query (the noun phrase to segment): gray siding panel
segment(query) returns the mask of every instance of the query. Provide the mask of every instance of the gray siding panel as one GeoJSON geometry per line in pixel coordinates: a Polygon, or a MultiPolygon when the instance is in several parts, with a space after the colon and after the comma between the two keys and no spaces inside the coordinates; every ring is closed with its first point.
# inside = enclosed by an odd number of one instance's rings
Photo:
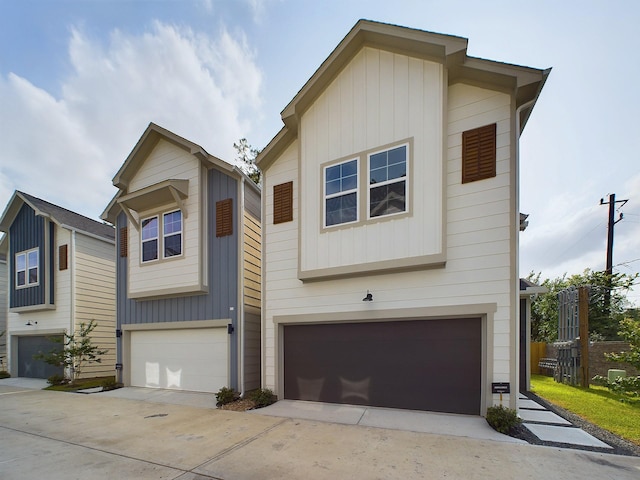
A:
{"type": "Polygon", "coordinates": [[[247,185],[244,192],[245,194],[245,209],[255,218],[259,221],[261,220],[261,194],[249,185],[247,185]]]}
{"type": "MultiPolygon", "coordinates": [[[[45,301],[45,271],[46,267],[45,262],[45,221],[42,217],[36,216],[34,211],[24,203],[18,214],[9,228],[10,248],[8,260],[10,265],[10,290],[9,300],[11,308],[39,305],[43,305],[45,301]],[[39,246],[39,273],[40,277],[38,286],[16,289],[15,284],[16,273],[15,268],[15,254],[23,251],[32,249],[39,246]]],[[[50,288],[53,289],[53,276],[50,276],[50,288]]]]}
{"type": "Polygon", "coordinates": [[[245,312],[244,329],[245,336],[244,337],[245,364],[244,369],[244,391],[250,391],[261,387],[261,315],[257,314],[245,312]]]}

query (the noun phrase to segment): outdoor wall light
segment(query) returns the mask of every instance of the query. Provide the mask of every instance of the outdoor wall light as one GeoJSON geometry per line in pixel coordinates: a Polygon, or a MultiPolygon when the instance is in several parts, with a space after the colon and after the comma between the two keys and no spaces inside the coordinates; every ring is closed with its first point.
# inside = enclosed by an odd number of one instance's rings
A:
{"type": "Polygon", "coordinates": [[[373,301],[373,297],[369,290],[367,290],[367,294],[366,295],[364,299],[363,297],[363,301],[368,302],[369,302],[373,301]]]}

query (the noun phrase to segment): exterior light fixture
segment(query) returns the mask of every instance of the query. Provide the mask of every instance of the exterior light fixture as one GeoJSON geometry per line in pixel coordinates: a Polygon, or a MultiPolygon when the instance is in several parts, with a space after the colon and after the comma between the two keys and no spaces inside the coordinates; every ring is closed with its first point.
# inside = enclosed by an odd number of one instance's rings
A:
{"type": "Polygon", "coordinates": [[[364,299],[363,297],[363,301],[368,302],[369,302],[373,301],[373,297],[369,290],[367,290],[367,294],[366,295],[364,299]]]}

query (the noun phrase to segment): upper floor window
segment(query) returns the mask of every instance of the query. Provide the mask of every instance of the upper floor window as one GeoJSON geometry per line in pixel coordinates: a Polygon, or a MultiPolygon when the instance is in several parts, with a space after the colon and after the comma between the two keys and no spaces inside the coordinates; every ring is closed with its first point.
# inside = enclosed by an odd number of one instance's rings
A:
{"type": "Polygon", "coordinates": [[[146,262],[158,259],[158,244],[159,240],[158,235],[158,217],[156,216],[142,220],[141,227],[142,251],[142,261],[146,262]]]}
{"type": "Polygon", "coordinates": [[[164,258],[177,256],[182,254],[182,212],[179,210],[163,214],[163,232],[164,258]]]}
{"type": "Polygon", "coordinates": [[[354,222],[358,220],[358,160],[354,159],[341,163],[325,167],[324,172],[325,223],[325,226],[329,226],[346,223],[354,222]]]}
{"type": "Polygon", "coordinates": [[[182,214],[181,210],[176,210],[157,216],[150,217],[142,220],[141,225],[142,262],[157,261],[162,250],[162,258],[167,258],[181,255],[183,247],[182,242],[182,233],[183,229],[182,214]],[[162,246],[159,244],[162,240],[162,246]]]}
{"type": "Polygon", "coordinates": [[[369,218],[406,212],[407,184],[407,144],[398,147],[368,155],[369,173],[369,218]]]}
{"type": "Polygon", "coordinates": [[[39,281],[39,251],[37,248],[31,250],[20,252],[16,254],[16,287],[25,287],[38,285],[39,281]]]}

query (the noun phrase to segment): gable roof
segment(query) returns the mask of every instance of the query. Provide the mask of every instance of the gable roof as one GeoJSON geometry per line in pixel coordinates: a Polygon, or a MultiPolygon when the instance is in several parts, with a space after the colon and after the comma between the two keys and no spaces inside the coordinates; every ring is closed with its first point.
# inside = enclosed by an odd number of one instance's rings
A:
{"type": "MultiPolygon", "coordinates": [[[[203,147],[180,136],[156,124],[151,121],[146,129],[113,178],[112,182],[119,190],[111,200],[101,215],[102,219],[115,225],[115,219],[121,207],[117,201],[129,193],[128,188],[130,182],[160,140],[165,140],[193,155],[208,168],[216,167],[227,173],[243,179],[245,184],[260,192],[260,188],[238,167],[208,153],[203,147]]],[[[166,179],[170,181],[176,180],[166,179]]]]}
{"type": "Polygon", "coordinates": [[[468,56],[466,52],[469,39],[362,19],[358,21],[352,29],[332,52],[284,109],[280,114],[285,126],[281,130],[262,151],[255,162],[263,171],[297,136],[298,120],[304,112],[340,72],[363,47],[369,46],[428,60],[440,62],[446,66],[448,83],[468,82],[482,86],[487,86],[514,94],[517,107],[522,107],[520,114],[520,132],[523,129],[551,69],[543,70],[504,63],[468,56]]]}
{"type": "Polygon", "coordinates": [[[110,226],[84,216],[26,193],[19,191],[15,191],[0,219],[0,231],[8,232],[10,226],[25,202],[37,215],[51,219],[55,223],[63,227],[74,229],[99,238],[105,240],[114,241],[115,237],[114,229],[110,226]]]}
{"type": "Polygon", "coordinates": [[[130,153],[121,167],[113,178],[113,185],[125,191],[130,181],[151,152],[161,139],[165,140],[186,151],[193,155],[202,161],[211,165],[215,165],[222,169],[230,172],[234,170],[234,166],[206,152],[204,148],[154,123],[150,123],[130,153]]]}

